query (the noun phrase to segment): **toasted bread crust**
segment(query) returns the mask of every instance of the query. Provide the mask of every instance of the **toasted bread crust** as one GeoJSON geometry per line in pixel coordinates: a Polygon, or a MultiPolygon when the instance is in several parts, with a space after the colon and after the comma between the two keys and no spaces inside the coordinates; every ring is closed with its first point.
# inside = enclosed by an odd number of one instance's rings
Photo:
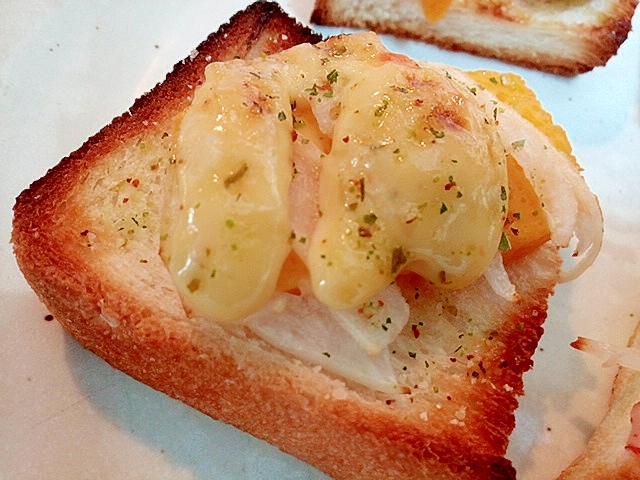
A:
{"type": "Polygon", "coordinates": [[[270,53],[304,41],[317,42],[321,38],[288,18],[276,5],[259,2],[236,16],[197,48],[197,54],[177,65],[165,81],[135,103],[130,111],[112,122],[20,195],[15,206],[12,240],[17,261],[27,281],[65,329],[83,345],[123,372],[201,411],[266,440],[336,478],[404,478],[515,479],[515,469],[504,456],[515,421],[516,396],[523,393],[522,374],[530,368],[561,261],[555,247],[549,244],[507,267],[521,297],[516,303],[499,299],[483,279],[449,297],[427,285],[404,286],[416,311],[451,302],[469,317],[477,315],[486,328],[461,361],[456,361],[453,348],[444,355],[445,364],[432,372],[432,384],[441,386],[440,392],[415,390],[408,394],[388,395],[366,391],[292,358],[260,340],[242,326],[228,327],[187,317],[178,294],[158,253],[169,139],[165,138],[176,116],[189,104],[193,89],[202,82],[206,64],[212,61],[270,53]]]}
{"type": "Polygon", "coordinates": [[[597,66],[605,65],[626,39],[631,29],[631,22],[638,0],[614,0],[591,10],[587,7],[568,2],[555,6],[551,3],[538,3],[471,0],[455,0],[444,18],[436,23],[428,23],[422,13],[419,1],[362,0],[357,2],[346,2],[342,0],[316,0],[312,21],[319,25],[342,26],[372,30],[424,41],[448,50],[462,51],[560,75],[571,76],[589,71],[597,66]]]}

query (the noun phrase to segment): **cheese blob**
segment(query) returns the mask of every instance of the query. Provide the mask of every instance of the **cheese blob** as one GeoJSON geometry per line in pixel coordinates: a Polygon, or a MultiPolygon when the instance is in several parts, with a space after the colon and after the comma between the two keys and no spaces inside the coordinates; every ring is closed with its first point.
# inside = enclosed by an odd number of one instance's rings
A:
{"type": "Polygon", "coordinates": [[[194,314],[226,321],[246,316],[268,300],[274,292],[281,267],[289,252],[288,189],[291,177],[291,136],[289,123],[277,117],[290,115],[289,99],[282,96],[279,82],[272,79],[265,81],[255,77],[248,65],[237,62],[231,65],[213,63],[207,71],[207,83],[198,89],[176,132],[177,138],[175,172],[177,179],[168,233],[163,245],[163,256],[186,305],[192,309],[194,314]]]}
{"type": "Polygon", "coordinates": [[[176,130],[176,193],[167,236],[162,245],[163,256],[186,304],[193,313],[223,321],[237,320],[260,309],[275,292],[283,265],[293,249],[306,266],[311,293],[332,310],[359,308],[388,287],[402,270],[414,271],[439,287],[460,288],[480,277],[497,252],[507,209],[507,161],[490,112],[493,107],[480,105],[470,89],[444,72],[387,51],[374,34],[340,35],[318,45],[302,45],[269,57],[212,64],[176,130]]]}

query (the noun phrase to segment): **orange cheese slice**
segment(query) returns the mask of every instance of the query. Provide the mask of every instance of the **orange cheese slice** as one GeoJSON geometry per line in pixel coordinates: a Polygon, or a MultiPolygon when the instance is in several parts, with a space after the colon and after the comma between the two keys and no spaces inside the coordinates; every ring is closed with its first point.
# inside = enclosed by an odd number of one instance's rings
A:
{"type": "Polygon", "coordinates": [[[505,221],[504,233],[509,242],[510,247],[503,252],[503,258],[506,262],[523,257],[530,253],[550,239],[551,233],[547,219],[543,211],[541,202],[530,182],[527,178],[523,169],[512,155],[507,155],[507,166],[509,185],[509,205],[507,217],[505,221]]]}

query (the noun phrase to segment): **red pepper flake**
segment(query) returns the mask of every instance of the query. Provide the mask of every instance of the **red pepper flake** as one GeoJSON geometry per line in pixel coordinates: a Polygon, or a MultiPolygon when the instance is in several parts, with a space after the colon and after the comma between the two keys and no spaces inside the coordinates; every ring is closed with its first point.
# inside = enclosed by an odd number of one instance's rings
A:
{"type": "Polygon", "coordinates": [[[470,354],[469,354],[466,356],[467,360],[472,360],[474,357],[474,355],[470,354]]]}
{"type": "Polygon", "coordinates": [[[81,232],[80,235],[83,236],[87,236],[89,234],[89,230],[85,230],[81,232]]]}
{"type": "Polygon", "coordinates": [[[396,401],[393,399],[388,399],[385,401],[386,405],[390,405],[396,401]]]}
{"type": "Polygon", "coordinates": [[[293,141],[294,143],[297,139],[298,137],[298,133],[294,128],[291,132],[292,143],[293,141]]]}
{"type": "Polygon", "coordinates": [[[454,357],[451,357],[450,360],[452,363],[456,363],[457,361],[458,360],[454,357]]]}
{"type": "Polygon", "coordinates": [[[131,183],[134,188],[138,188],[139,184],[140,184],[140,180],[138,179],[133,179],[131,183]]]}
{"type": "Polygon", "coordinates": [[[366,238],[368,238],[372,237],[372,233],[370,229],[366,227],[360,226],[358,229],[358,233],[359,237],[366,238]]]}
{"type": "Polygon", "coordinates": [[[346,136],[342,138],[344,139],[342,139],[344,143],[348,143],[350,139],[349,135],[346,136]]]}
{"type": "Polygon", "coordinates": [[[626,444],[625,449],[630,451],[637,455],[640,455],[640,447],[638,447],[631,445],[627,445],[626,444]]]}
{"type": "Polygon", "coordinates": [[[419,330],[417,325],[416,324],[412,324],[411,328],[414,338],[416,338],[416,339],[420,337],[420,330],[419,330]]]}
{"type": "Polygon", "coordinates": [[[124,199],[123,197],[122,203],[125,204],[130,200],[128,199],[130,198],[126,197],[124,199]]]}
{"type": "Polygon", "coordinates": [[[49,322],[50,321],[54,320],[54,316],[50,314],[47,314],[44,318],[44,320],[49,322]]]}
{"type": "Polygon", "coordinates": [[[419,106],[423,104],[424,103],[424,99],[419,98],[415,100],[414,103],[415,106],[419,106]]]}

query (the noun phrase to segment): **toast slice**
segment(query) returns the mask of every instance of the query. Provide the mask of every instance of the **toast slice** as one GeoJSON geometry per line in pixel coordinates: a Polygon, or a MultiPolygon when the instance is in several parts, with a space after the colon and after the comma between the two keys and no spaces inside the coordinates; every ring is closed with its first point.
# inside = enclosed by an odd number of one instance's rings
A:
{"type": "MultiPolygon", "coordinates": [[[[611,355],[614,362],[621,357],[631,356],[635,368],[621,366],[614,382],[608,411],[590,439],[584,452],[560,475],[559,480],[569,480],[586,478],[599,479],[636,479],[640,473],[640,421],[638,417],[640,405],[640,372],[637,366],[637,361],[640,344],[640,327],[637,327],[628,345],[634,349],[629,356],[624,353],[611,355]]],[[[573,344],[580,349],[589,352],[589,340],[579,339],[573,344]]],[[[602,351],[606,357],[613,352],[602,351]]]]}
{"type": "Polygon", "coordinates": [[[316,0],[312,21],[321,25],[361,28],[422,40],[446,49],[465,51],[477,55],[495,58],[511,63],[556,74],[572,76],[605,64],[617,51],[628,35],[637,0],[608,0],[603,2],[587,1],[581,2],[471,1],[453,0],[449,2],[406,0],[316,0]],[[428,12],[439,9],[445,3],[446,14],[436,21],[427,21],[428,12]]]}
{"type": "MultiPolygon", "coordinates": [[[[285,15],[275,3],[256,2],[207,39],[159,85],[135,102],[130,111],[112,122],[20,195],[15,205],[12,240],[17,261],[27,281],[63,327],[85,347],[134,378],[209,415],[267,441],[336,478],[475,478],[500,479],[515,478],[515,470],[505,454],[519,395],[523,394],[522,374],[530,368],[546,314],[548,298],[561,276],[560,242],[552,239],[504,265],[518,298],[498,293],[485,276],[460,290],[442,290],[410,274],[399,278],[397,283],[412,311],[410,320],[392,345],[394,370],[407,382],[401,391],[384,392],[367,388],[279,349],[242,324],[223,324],[190,315],[160,254],[167,195],[172,187],[169,172],[175,162],[174,126],[191,103],[208,63],[236,58],[261,58],[303,42],[317,43],[321,38],[285,15]]],[[[587,210],[599,216],[594,198],[571,205],[575,212],[587,210]]],[[[561,204],[550,189],[546,197],[550,211],[561,204]]],[[[559,188],[560,198],[574,198],[570,188],[559,188]]],[[[516,136],[511,141],[519,149],[524,148],[516,136]]],[[[570,173],[581,181],[574,164],[570,173]]],[[[539,146],[552,151],[551,143],[539,146]]],[[[602,227],[596,218],[596,231],[602,227]]]]}

